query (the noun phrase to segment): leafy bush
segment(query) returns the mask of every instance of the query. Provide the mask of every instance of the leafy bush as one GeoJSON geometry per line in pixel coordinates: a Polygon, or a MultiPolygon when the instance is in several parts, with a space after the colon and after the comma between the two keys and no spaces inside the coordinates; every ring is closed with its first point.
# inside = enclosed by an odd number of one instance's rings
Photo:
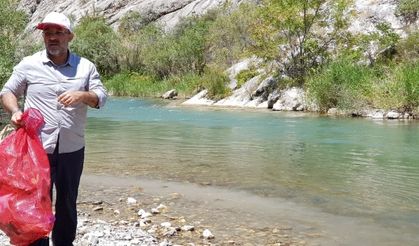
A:
{"type": "Polygon", "coordinates": [[[400,58],[399,60],[407,60],[405,61],[414,60],[418,60],[419,58],[419,41],[418,43],[419,37],[419,31],[418,31],[411,33],[407,38],[402,40],[398,43],[396,48],[400,58]]]}
{"type": "Polygon", "coordinates": [[[180,76],[172,76],[162,82],[166,85],[166,91],[172,89],[176,89],[178,93],[178,97],[181,97],[186,98],[193,94],[195,94],[201,88],[200,83],[200,79],[201,79],[200,75],[199,75],[192,73],[188,73],[180,76]]]}
{"type": "Polygon", "coordinates": [[[378,81],[374,89],[374,101],[377,107],[392,109],[397,109],[403,111],[411,111],[419,106],[419,62],[409,62],[396,65],[388,68],[387,73],[388,73],[386,79],[378,81]]]}
{"type": "Polygon", "coordinates": [[[141,30],[144,27],[148,25],[151,21],[150,19],[145,18],[141,16],[139,12],[131,12],[121,18],[120,23],[118,27],[118,33],[122,34],[124,36],[129,36],[134,34],[141,30]]]}
{"type": "Polygon", "coordinates": [[[406,23],[412,23],[418,19],[419,15],[419,1],[415,0],[399,0],[398,3],[396,10],[396,14],[402,16],[406,23]]]}
{"type": "Polygon", "coordinates": [[[22,11],[15,10],[19,1],[7,0],[0,0],[0,65],[0,86],[2,87],[3,83],[8,79],[12,72],[12,68],[17,61],[15,58],[15,53],[17,45],[19,40],[19,36],[24,29],[28,20],[26,14],[22,11]]]}
{"type": "Polygon", "coordinates": [[[152,69],[145,64],[153,64],[152,68],[159,67],[157,57],[160,57],[161,48],[163,48],[164,40],[165,37],[163,32],[156,24],[150,24],[129,35],[124,35],[121,41],[121,45],[119,55],[119,60],[121,64],[121,68],[123,71],[144,73],[147,72],[156,76],[159,75],[153,73],[159,69],[152,69]]]}
{"type": "Polygon", "coordinates": [[[157,83],[155,79],[152,77],[135,73],[120,73],[105,81],[105,85],[111,94],[117,96],[155,96],[162,91],[161,83],[157,83]]]}
{"type": "Polygon", "coordinates": [[[253,4],[242,3],[237,9],[231,10],[231,6],[225,6],[217,10],[217,17],[211,26],[208,31],[207,44],[208,48],[206,51],[207,62],[213,65],[217,63],[217,66],[225,68],[231,66],[237,61],[249,55],[249,49],[253,42],[251,39],[251,29],[253,26],[251,25],[256,17],[257,6],[253,4]]]}
{"type": "Polygon", "coordinates": [[[283,64],[282,73],[303,84],[308,74],[328,59],[328,50],[340,45],[340,42],[345,42],[346,30],[348,23],[344,16],[344,12],[347,6],[347,1],[341,0],[337,1],[315,0],[293,1],[295,0],[276,0],[278,1],[265,0],[263,5],[259,10],[258,16],[261,17],[255,19],[252,30],[252,37],[254,41],[253,50],[260,57],[283,64]]]}
{"type": "Polygon", "coordinates": [[[208,97],[214,100],[219,100],[228,96],[231,94],[231,91],[226,85],[228,78],[225,73],[222,72],[216,69],[208,69],[203,75],[201,78],[200,83],[201,87],[202,87],[208,90],[208,97]]]}
{"type": "Polygon", "coordinates": [[[381,22],[375,25],[376,29],[377,30],[367,35],[362,36],[360,43],[361,50],[366,53],[369,59],[371,64],[377,63],[386,63],[391,62],[394,58],[396,54],[396,46],[400,39],[400,36],[394,31],[389,23],[381,22]],[[377,54],[374,54],[373,50],[377,50],[377,54]],[[377,46],[374,48],[371,46],[377,46]]]}
{"type": "Polygon", "coordinates": [[[370,104],[370,101],[372,89],[372,83],[374,76],[373,70],[355,63],[351,59],[340,58],[326,66],[318,73],[310,77],[306,85],[309,95],[318,105],[321,111],[326,111],[330,108],[337,107],[343,109],[356,109],[370,104]]]}
{"type": "Polygon", "coordinates": [[[260,73],[254,68],[252,69],[246,69],[239,72],[236,77],[237,81],[237,87],[239,88],[244,84],[250,79],[254,77],[260,73]]]}
{"type": "Polygon", "coordinates": [[[200,86],[201,81],[201,77],[195,74],[187,74],[180,76],[173,76],[164,80],[157,80],[151,76],[144,75],[132,72],[133,73],[124,72],[116,75],[109,79],[105,80],[105,84],[112,95],[119,96],[131,96],[154,97],[158,97],[168,90],[174,89],[178,92],[178,96],[186,98],[193,93],[195,93],[200,86]]]}
{"type": "Polygon", "coordinates": [[[118,61],[118,51],[120,46],[120,42],[117,36],[111,27],[107,25],[103,17],[95,16],[84,16],[76,27],[74,31],[76,35],[72,45],[72,50],[80,55],[89,59],[94,63],[95,63],[100,73],[104,75],[112,75],[120,71],[120,67],[118,61]]]}

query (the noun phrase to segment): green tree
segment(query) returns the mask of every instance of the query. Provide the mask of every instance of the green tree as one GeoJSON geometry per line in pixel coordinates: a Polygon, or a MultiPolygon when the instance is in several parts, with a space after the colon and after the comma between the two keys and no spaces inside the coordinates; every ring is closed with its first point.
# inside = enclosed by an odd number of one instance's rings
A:
{"type": "Polygon", "coordinates": [[[395,57],[396,53],[396,47],[400,39],[399,35],[394,32],[389,23],[384,22],[380,22],[375,25],[376,30],[368,34],[360,35],[358,42],[358,51],[365,54],[369,60],[371,65],[377,62],[386,62],[390,61],[395,57]]]}
{"type": "Polygon", "coordinates": [[[208,63],[218,66],[225,69],[241,59],[250,56],[249,49],[253,43],[251,36],[252,21],[257,18],[257,12],[258,6],[254,4],[241,3],[235,10],[229,4],[219,9],[219,13],[213,24],[209,27],[207,38],[207,47],[205,56],[208,63]]]}
{"type": "Polygon", "coordinates": [[[74,31],[76,35],[71,47],[76,53],[89,59],[95,63],[100,73],[104,75],[112,75],[120,71],[120,66],[118,60],[118,50],[120,50],[120,42],[117,35],[109,25],[107,25],[104,18],[99,16],[84,16],[76,27],[74,31]]]}
{"type": "Polygon", "coordinates": [[[18,44],[19,38],[26,25],[28,21],[26,14],[22,11],[15,10],[19,1],[7,0],[0,0],[0,67],[0,86],[2,86],[10,75],[11,74],[13,65],[16,63],[15,54],[16,48],[18,44]]]}
{"type": "Polygon", "coordinates": [[[253,25],[253,38],[255,42],[254,50],[258,56],[284,64],[282,72],[286,74],[299,83],[303,84],[307,74],[328,58],[328,50],[333,47],[338,47],[341,42],[347,38],[346,29],[348,23],[345,17],[344,12],[347,6],[347,1],[343,0],[334,1],[318,0],[264,0],[259,14],[261,18],[256,19],[253,25]]]}

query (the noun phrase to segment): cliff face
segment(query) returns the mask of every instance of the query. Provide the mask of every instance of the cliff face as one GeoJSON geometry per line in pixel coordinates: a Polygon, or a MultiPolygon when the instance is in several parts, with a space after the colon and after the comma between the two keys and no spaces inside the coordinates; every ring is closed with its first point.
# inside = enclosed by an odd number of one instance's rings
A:
{"type": "MultiPolygon", "coordinates": [[[[31,31],[37,23],[41,21],[48,12],[55,11],[62,12],[72,18],[76,25],[82,16],[94,13],[103,15],[112,27],[117,27],[121,18],[132,11],[139,12],[142,17],[152,21],[156,21],[161,24],[168,31],[177,24],[181,18],[193,15],[200,15],[213,8],[221,5],[227,2],[231,3],[233,7],[243,2],[260,2],[257,0],[115,0],[35,0],[22,0],[18,6],[30,15],[30,22],[27,27],[27,31],[31,31]]],[[[354,32],[372,32],[376,23],[384,21],[388,22],[398,33],[403,35],[405,28],[404,23],[395,15],[395,11],[398,0],[354,0],[351,9],[354,16],[350,30],[354,32]]],[[[418,22],[413,26],[417,28],[418,22]]]]}
{"type": "Polygon", "coordinates": [[[162,24],[166,29],[170,29],[176,25],[182,17],[193,15],[200,15],[213,8],[221,5],[228,1],[234,6],[247,0],[130,0],[64,0],[22,0],[18,6],[30,15],[30,22],[27,27],[27,31],[31,31],[35,27],[37,23],[41,21],[46,14],[52,11],[62,12],[72,18],[76,25],[81,17],[88,14],[97,13],[104,16],[111,26],[117,27],[121,18],[132,11],[139,12],[141,16],[149,20],[156,21],[162,24]]]}

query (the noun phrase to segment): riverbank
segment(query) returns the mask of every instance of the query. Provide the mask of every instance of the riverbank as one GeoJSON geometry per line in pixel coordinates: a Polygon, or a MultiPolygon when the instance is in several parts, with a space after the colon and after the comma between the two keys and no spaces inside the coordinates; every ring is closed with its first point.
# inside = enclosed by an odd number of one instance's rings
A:
{"type": "Polygon", "coordinates": [[[283,220],[273,224],[269,219],[264,223],[263,209],[255,214],[254,207],[250,208],[244,204],[240,205],[247,195],[234,195],[207,185],[196,186],[192,184],[184,184],[173,182],[166,182],[155,180],[148,180],[131,177],[122,177],[95,175],[83,175],[79,203],[80,210],[88,214],[92,220],[100,219],[112,224],[119,224],[124,223],[143,230],[156,238],[161,245],[317,245],[308,243],[310,237],[319,237],[318,234],[300,231],[292,225],[283,220]],[[150,214],[144,219],[144,212],[150,214]]]}
{"type": "MultiPolygon", "coordinates": [[[[234,197],[221,191],[206,185],[198,187],[193,185],[140,179],[129,177],[121,177],[85,174],[82,178],[78,202],[78,232],[74,245],[113,245],[213,245],[321,245],[311,242],[310,238],[317,239],[322,235],[310,231],[314,228],[305,228],[305,232],[297,230],[294,226],[283,221],[272,223],[268,219],[264,224],[263,208],[256,214],[245,204],[239,205],[245,198],[240,195],[234,197]]],[[[0,234],[0,245],[9,245],[8,240],[4,235],[0,234]]]]}
{"type": "MultiPolygon", "coordinates": [[[[375,228],[368,219],[356,219],[348,217],[335,216],[306,208],[288,201],[254,196],[247,193],[226,191],[205,184],[197,186],[193,184],[161,181],[142,178],[84,174],[82,178],[78,203],[79,211],[79,224],[75,245],[82,246],[146,245],[150,246],[187,245],[288,245],[307,246],[358,245],[414,245],[416,239],[407,237],[400,242],[396,234],[390,232],[391,228],[375,228]]],[[[0,233],[0,245],[8,246],[8,239],[0,233]]]]}

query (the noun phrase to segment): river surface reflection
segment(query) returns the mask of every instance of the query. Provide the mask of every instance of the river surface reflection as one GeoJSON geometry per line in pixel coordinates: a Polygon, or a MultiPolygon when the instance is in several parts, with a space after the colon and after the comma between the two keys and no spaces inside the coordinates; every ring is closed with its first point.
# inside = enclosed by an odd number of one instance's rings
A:
{"type": "Polygon", "coordinates": [[[262,198],[277,198],[286,199],[332,214],[354,218],[369,218],[376,223],[404,233],[399,237],[411,237],[412,246],[418,240],[419,220],[419,123],[415,121],[390,121],[362,119],[321,117],[309,114],[256,111],[232,110],[168,106],[163,101],[122,98],[112,98],[102,110],[90,110],[87,132],[86,172],[138,176],[156,179],[204,184],[209,184],[231,190],[245,191],[262,198]]]}

